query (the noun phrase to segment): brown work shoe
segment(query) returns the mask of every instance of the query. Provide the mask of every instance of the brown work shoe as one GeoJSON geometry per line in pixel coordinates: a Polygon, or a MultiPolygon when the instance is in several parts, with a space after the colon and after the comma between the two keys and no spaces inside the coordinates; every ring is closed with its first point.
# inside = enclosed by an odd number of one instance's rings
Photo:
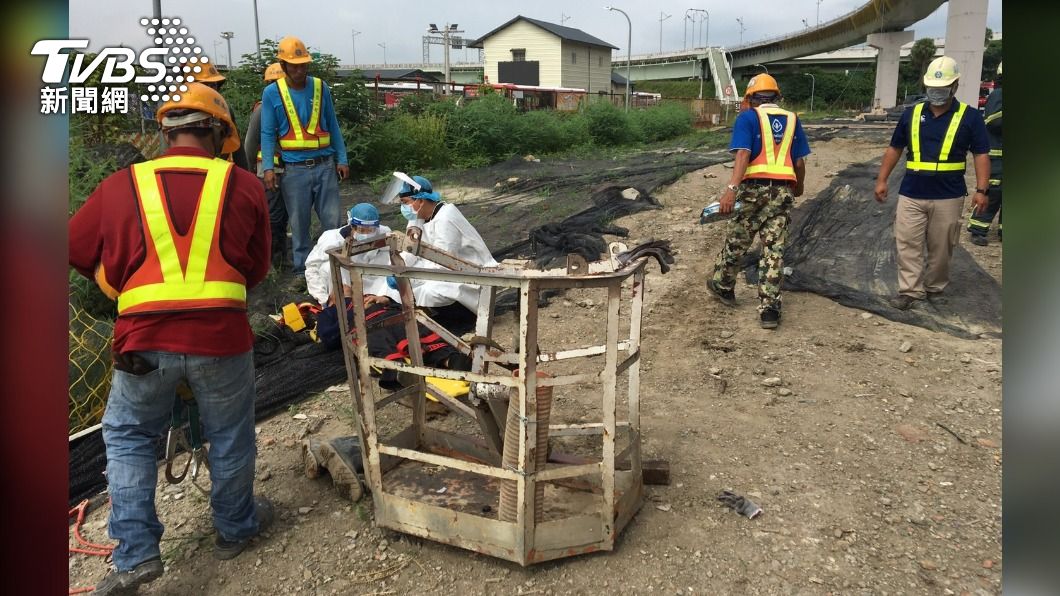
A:
{"type": "Polygon", "coordinates": [[[918,298],[911,297],[911,296],[899,294],[889,300],[890,306],[899,310],[908,310],[918,298]]]}

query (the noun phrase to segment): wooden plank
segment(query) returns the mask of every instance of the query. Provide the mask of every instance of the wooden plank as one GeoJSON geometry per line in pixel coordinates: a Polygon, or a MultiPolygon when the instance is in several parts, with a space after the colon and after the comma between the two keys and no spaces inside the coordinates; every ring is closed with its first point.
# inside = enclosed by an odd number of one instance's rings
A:
{"type": "Polygon", "coordinates": [[[604,368],[601,374],[602,395],[603,439],[602,453],[603,457],[602,480],[603,493],[602,497],[603,503],[602,509],[605,534],[612,535],[613,519],[611,514],[615,506],[615,449],[616,431],[617,349],[619,325],[620,284],[612,284],[608,289],[608,301],[606,327],[606,351],[604,368]]]}
{"type": "Polygon", "coordinates": [[[466,461],[459,459],[380,443],[379,449],[380,453],[415,461],[448,467],[493,477],[509,480],[516,480],[523,477],[515,471],[466,461]]]}

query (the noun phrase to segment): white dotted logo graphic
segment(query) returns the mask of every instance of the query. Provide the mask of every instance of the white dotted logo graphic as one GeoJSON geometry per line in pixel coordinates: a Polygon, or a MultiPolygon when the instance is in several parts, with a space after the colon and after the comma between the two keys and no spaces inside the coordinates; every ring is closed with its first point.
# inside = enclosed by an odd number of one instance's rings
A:
{"type": "Polygon", "coordinates": [[[148,36],[157,45],[167,48],[168,54],[165,60],[172,74],[166,76],[164,81],[157,85],[148,85],[147,92],[139,97],[143,101],[180,101],[180,93],[188,91],[187,83],[193,82],[201,69],[197,64],[208,64],[209,58],[202,55],[202,48],[194,45],[196,39],[191,36],[187,27],[181,26],[181,18],[140,18],[140,25],[144,27],[148,36]],[[188,66],[190,63],[194,68],[188,66]]]}

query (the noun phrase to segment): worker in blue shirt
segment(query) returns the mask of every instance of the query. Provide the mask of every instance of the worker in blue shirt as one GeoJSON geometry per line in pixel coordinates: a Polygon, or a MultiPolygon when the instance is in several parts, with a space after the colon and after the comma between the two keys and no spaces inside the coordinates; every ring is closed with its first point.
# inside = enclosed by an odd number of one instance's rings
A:
{"type": "Polygon", "coordinates": [[[901,158],[903,150],[908,149],[905,174],[899,191],[895,225],[898,273],[898,294],[890,299],[890,306],[906,311],[917,301],[926,298],[937,305],[947,302],[942,294],[949,281],[949,263],[961,233],[961,216],[967,191],[965,176],[967,152],[972,152],[976,181],[972,212],[977,214],[986,209],[990,167],[988,133],[980,112],[956,100],[953,96],[958,86],[959,72],[955,59],[943,55],[929,64],[923,80],[926,87],[927,101],[906,110],[898,122],[883,158],[876,182],[875,197],[878,202],[886,202],[888,193],[887,179],[901,158]]]}
{"type": "Polygon", "coordinates": [[[1002,166],[1003,152],[1002,70],[1002,63],[998,64],[995,87],[988,97],[983,111],[984,119],[991,146],[989,154],[991,167],[989,182],[988,203],[986,209],[970,217],[968,222],[969,238],[972,243],[982,247],[988,245],[987,235],[992,221],[996,214],[998,222],[997,236],[999,243],[1002,239],[1002,218],[1003,170],[1002,166]]]}
{"type": "Polygon", "coordinates": [[[805,157],[811,153],[806,136],[796,115],[777,106],[781,96],[777,82],[769,74],[758,74],[750,80],[745,95],[745,101],[750,108],[740,113],[734,123],[730,151],[735,157],[732,176],[719,201],[721,214],[731,213],[738,198],[742,206],[731,221],[723,248],[717,259],[712,278],[707,281],[707,289],[724,304],[735,307],[735,285],[742,258],[757,234],[762,238],[763,250],[758,265],[758,286],[760,323],[762,328],[771,329],[778,327],[781,314],[780,288],[783,280],[783,254],[794,198],[803,195],[805,175],[805,157]]]}
{"type": "Polygon", "coordinates": [[[286,76],[265,87],[262,95],[260,151],[263,156],[263,179],[266,189],[273,190],[278,186],[273,168],[275,149],[278,142],[285,172],[280,182],[292,232],[293,274],[304,275],[306,259],[313,246],[309,233],[311,209],[315,210],[323,229],[334,229],[346,224],[338,189],[338,182],[348,177],[349,170],[345,146],[337,120],[330,90],[321,79],[307,76],[308,64],[312,59],[303,41],[293,37],[284,37],[279,43],[277,55],[286,76]]]}

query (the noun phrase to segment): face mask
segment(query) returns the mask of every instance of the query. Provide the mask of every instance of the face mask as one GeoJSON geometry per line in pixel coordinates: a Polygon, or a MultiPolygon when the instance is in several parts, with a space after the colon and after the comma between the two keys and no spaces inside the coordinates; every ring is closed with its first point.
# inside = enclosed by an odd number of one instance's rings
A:
{"type": "Polygon", "coordinates": [[[927,98],[930,104],[934,106],[940,106],[946,103],[949,99],[951,95],[951,91],[949,87],[943,87],[939,88],[928,88],[926,91],[927,98]]]}
{"type": "Polygon", "coordinates": [[[419,218],[415,211],[410,204],[402,204],[400,209],[402,214],[408,221],[413,221],[419,218]]]}
{"type": "Polygon", "coordinates": [[[360,241],[364,241],[372,238],[375,235],[371,233],[359,233],[355,232],[354,235],[355,240],[360,241]]]}

